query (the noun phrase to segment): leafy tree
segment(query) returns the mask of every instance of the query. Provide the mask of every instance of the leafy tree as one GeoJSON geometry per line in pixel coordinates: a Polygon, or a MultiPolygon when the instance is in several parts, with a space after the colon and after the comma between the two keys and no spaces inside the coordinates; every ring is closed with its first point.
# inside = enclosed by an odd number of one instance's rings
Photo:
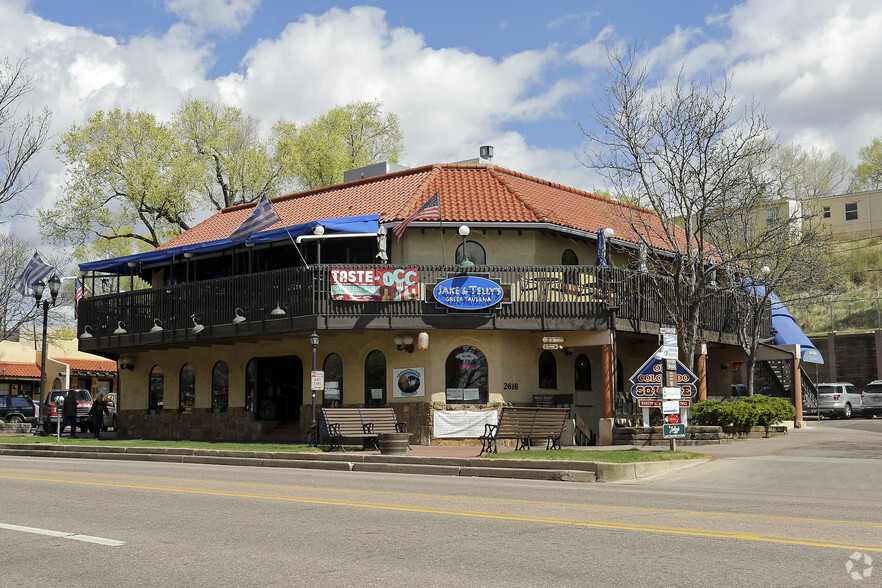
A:
{"type": "Polygon", "coordinates": [[[276,195],[285,179],[282,175],[282,167],[267,143],[260,136],[260,123],[258,119],[243,113],[240,109],[217,102],[208,102],[191,98],[185,100],[176,113],[172,125],[175,131],[196,156],[202,171],[199,183],[199,194],[203,197],[201,203],[219,210],[223,208],[254,201],[265,195],[271,196],[276,195]]]}
{"type": "Polygon", "coordinates": [[[193,209],[191,194],[200,175],[196,159],[170,128],[157,121],[153,115],[142,112],[126,112],[116,109],[109,112],[99,111],[89,119],[85,126],[74,125],[62,135],[55,151],[67,166],[68,178],[63,196],[50,208],[38,210],[41,227],[52,235],[57,242],[77,245],[79,255],[85,254],[84,246],[94,241],[107,242],[117,255],[155,247],[189,227],[189,219],[193,209]]]}
{"type": "Polygon", "coordinates": [[[775,148],[771,153],[769,172],[772,176],[770,184],[775,187],[774,197],[778,199],[792,199],[804,201],[838,193],[845,190],[852,175],[852,166],[846,157],[838,153],[826,154],[814,147],[807,150],[795,143],[775,148]]]}
{"type": "MultiPolygon", "coordinates": [[[[27,71],[27,59],[22,59],[14,63],[5,58],[0,64],[0,210],[5,209],[8,204],[15,203],[33,184],[35,177],[29,167],[29,162],[45,143],[49,135],[52,114],[47,108],[37,113],[27,109],[22,103],[26,95],[33,90],[35,82],[27,71]]],[[[6,220],[12,215],[18,214],[21,209],[17,208],[15,212],[3,214],[2,219],[6,220]]]]}
{"type": "Polygon", "coordinates": [[[871,143],[862,147],[859,153],[859,157],[860,161],[855,170],[854,175],[850,189],[853,191],[868,190],[873,190],[882,188],[882,138],[876,136],[871,143]]]}
{"type": "Polygon", "coordinates": [[[317,188],[342,182],[344,171],[384,161],[397,162],[404,151],[403,140],[398,116],[393,113],[382,113],[382,103],[378,101],[368,102],[358,101],[334,108],[298,129],[292,123],[281,121],[274,127],[279,150],[286,162],[286,169],[304,189],[317,188]]]}

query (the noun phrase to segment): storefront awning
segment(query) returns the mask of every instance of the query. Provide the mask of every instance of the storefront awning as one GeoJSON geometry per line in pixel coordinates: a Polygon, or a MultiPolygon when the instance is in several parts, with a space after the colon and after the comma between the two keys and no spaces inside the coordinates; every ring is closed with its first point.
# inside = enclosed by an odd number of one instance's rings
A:
{"type": "MultiPolygon", "coordinates": [[[[772,313],[772,327],[776,331],[773,342],[776,345],[800,345],[802,361],[810,363],[824,364],[822,355],[811,341],[800,328],[792,315],[774,292],[769,295],[772,313]]],[[[765,288],[761,286],[751,286],[762,296],[765,292],[765,288]]]]}
{"type": "Polygon", "coordinates": [[[253,234],[248,239],[233,241],[228,238],[164,249],[156,249],[152,251],[104,260],[79,264],[80,272],[102,272],[126,275],[130,272],[129,263],[133,262],[141,266],[168,263],[177,256],[189,253],[196,255],[227,250],[250,244],[267,243],[289,240],[300,235],[311,234],[317,226],[322,226],[327,233],[377,234],[379,228],[379,214],[349,217],[325,219],[273,229],[253,234]]]}

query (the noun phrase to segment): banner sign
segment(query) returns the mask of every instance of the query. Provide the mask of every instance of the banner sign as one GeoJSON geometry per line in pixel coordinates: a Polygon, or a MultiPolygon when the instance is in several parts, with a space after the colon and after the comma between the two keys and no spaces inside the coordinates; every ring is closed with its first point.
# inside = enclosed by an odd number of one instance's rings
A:
{"type": "Polygon", "coordinates": [[[496,410],[483,410],[479,411],[461,410],[433,410],[433,438],[477,438],[485,433],[485,424],[497,425],[498,421],[498,414],[496,410]]]}
{"type": "Polygon", "coordinates": [[[417,268],[399,268],[397,269],[331,269],[331,299],[339,301],[378,301],[387,302],[417,300],[420,295],[420,286],[417,268]]]}

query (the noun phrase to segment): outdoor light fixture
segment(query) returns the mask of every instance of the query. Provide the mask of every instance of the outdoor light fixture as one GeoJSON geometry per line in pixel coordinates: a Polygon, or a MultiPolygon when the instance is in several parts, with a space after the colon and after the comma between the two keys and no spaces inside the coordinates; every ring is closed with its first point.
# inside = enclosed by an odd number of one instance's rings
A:
{"type": "Polygon", "coordinates": [[[423,331],[418,334],[417,341],[417,346],[420,351],[424,351],[428,349],[429,345],[429,336],[427,332],[423,331]]]}
{"type": "Polygon", "coordinates": [[[162,321],[160,319],[156,318],[154,320],[154,326],[150,329],[149,333],[158,333],[163,331],[164,330],[162,326],[161,325],[162,321]]]}
{"type": "MultiPolygon", "coordinates": [[[[309,446],[315,448],[318,444],[318,434],[316,418],[316,391],[312,385],[312,412],[311,417],[312,419],[309,446]]],[[[316,374],[317,360],[317,347],[319,343],[319,337],[315,331],[310,336],[309,341],[312,348],[312,374],[316,374]]]]}
{"type": "Polygon", "coordinates": [[[321,225],[317,225],[313,230],[313,234],[317,236],[322,236],[325,232],[325,227],[321,225]]]}
{"type": "Polygon", "coordinates": [[[765,265],[760,269],[761,273],[765,276],[767,276],[770,274],[771,270],[769,266],[765,266],[765,265]]]}
{"type": "MultiPolygon", "coordinates": [[[[43,318],[43,325],[42,344],[40,393],[41,406],[44,406],[44,393],[46,386],[46,366],[47,344],[47,333],[48,311],[50,304],[50,299],[42,300],[43,318]]],[[[61,284],[61,280],[54,274],[50,278],[48,284],[51,296],[51,306],[55,305],[61,284]]],[[[46,284],[41,280],[31,285],[34,292],[35,304],[39,308],[46,284]]],[[[37,424],[34,435],[45,435],[46,433],[42,417],[43,411],[39,410],[37,417],[37,424]]]]}
{"type": "Polygon", "coordinates": [[[127,330],[123,327],[124,323],[123,321],[118,321],[118,326],[113,332],[114,335],[122,335],[127,334],[127,330]]]}
{"type": "Polygon", "coordinates": [[[278,317],[282,317],[287,315],[286,311],[282,308],[280,303],[270,312],[271,316],[278,317]]]}
{"type": "Polygon", "coordinates": [[[232,324],[239,324],[246,321],[248,319],[244,315],[244,311],[240,308],[235,308],[235,317],[231,320],[232,324]]]}
{"type": "Polygon", "coordinates": [[[196,313],[190,316],[194,326],[190,329],[193,334],[197,334],[201,332],[205,329],[204,325],[197,322],[196,313]]]}
{"type": "Polygon", "coordinates": [[[466,225],[461,225],[458,230],[458,232],[462,237],[463,240],[462,245],[462,260],[460,264],[462,266],[469,267],[476,265],[468,259],[467,252],[467,237],[470,233],[470,228],[466,225]]]}
{"type": "Polygon", "coordinates": [[[406,351],[409,353],[413,353],[414,349],[414,336],[407,334],[409,335],[396,335],[394,338],[394,342],[396,346],[399,351],[406,351]]]}
{"type": "Polygon", "coordinates": [[[89,332],[90,330],[94,332],[94,327],[93,329],[90,325],[86,325],[85,324],[83,333],[79,336],[79,339],[83,340],[84,339],[92,339],[94,335],[89,332]]]}
{"type": "Polygon", "coordinates": [[[129,357],[125,356],[121,356],[117,361],[119,369],[124,370],[133,370],[134,368],[133,360],[129,357]]]}

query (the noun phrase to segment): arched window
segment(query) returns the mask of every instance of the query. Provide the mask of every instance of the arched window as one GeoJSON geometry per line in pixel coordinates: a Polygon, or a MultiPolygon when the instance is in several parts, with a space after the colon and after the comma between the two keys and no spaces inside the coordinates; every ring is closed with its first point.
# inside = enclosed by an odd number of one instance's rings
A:
{"type": "Polygon", "coordinates": [[[591,390],[591,368],[589,360],[585,354],[579,354],[576,358],[574,366],[574,390],[591,390]]]}
{"type": "Polygon", "coordinates": [[[157,365],[152,368],[149,376],[148,389],[148,414],[157,414],[161,412],[163,406],[164,384],[164,380],[163,369],[157,365]]]}
{"type": "Polygon", "coordinates": [[[364,371],[365,393],[364,403],[365,407],[383,407],[386,403],[386,359],[383,353],[378,350],[373,350],[368,355],[365,361],[364,371]]]}
{"type": "Polygon", "coordinates": [[[61,389],[62,387],[60,378],[56,378],[53,383],[53,389],[61,389]]]}
{"type": "Polygon", "coordinates": [[[218,361],[215,365],[212,371],[212,398],[211,411],[214,413],[221,413],[227,411],[229,400],[229,373],[227,365],[224,361],[218,361]]]}
{"type": "Polygon", "coordinates": [[[579,265],[578,258],[575,252],[570,249],[566,249],[563,253],[561,259],[561,265],[579,265]]]}
{"type": "Polygon", "coordinates": [[[322,403],[322,407],[338,407],[342,405],[343,385],[343,363],[341,357],[335,353],[331,353],[324,359],[323,368],[325,375],[325,386],[322,403]]]}
{"type": "Polygon", "coordinates": [[[246,412],[254,412],[255,407],[257,372],[257,363],[256,358],[252,358],[247,364],[245,374],[245,408],[246,412]]]}
{"type": "Polygon", "coordinates": [[[195,381],[196,379],[195,370],[192,364],[187,363],[181,368],[179,382],[179,411],[183,414],[192,414],[195,407],[195,381]]]}
{"type": "MultiPolygon", "coordinates": [[[[486,253],[483,247],[479,243],[472,241],[467,241],[465,244],[465,250],[467,259],[476,265],[486,265],[486,253]]],[[[463,245],[462,243],[456,248],[455,258],[455,262],[458,266],[464,260],[463,255],[463,245]]]]}
{"type": "Polygon", "coordinates": [[[557,382],[556,359],[550,351],[546,350],[540,354],[538,364],[539,388],[550,389],[557,389],[557,382]]]}
{"type": "Polygon", "coordinates": [[[465,345],[455,348],[448,356],[445,366],[446,400],[447,404],[486,404],[488,400],[488,364],[485,356],[477,347],[465,345]]]}

